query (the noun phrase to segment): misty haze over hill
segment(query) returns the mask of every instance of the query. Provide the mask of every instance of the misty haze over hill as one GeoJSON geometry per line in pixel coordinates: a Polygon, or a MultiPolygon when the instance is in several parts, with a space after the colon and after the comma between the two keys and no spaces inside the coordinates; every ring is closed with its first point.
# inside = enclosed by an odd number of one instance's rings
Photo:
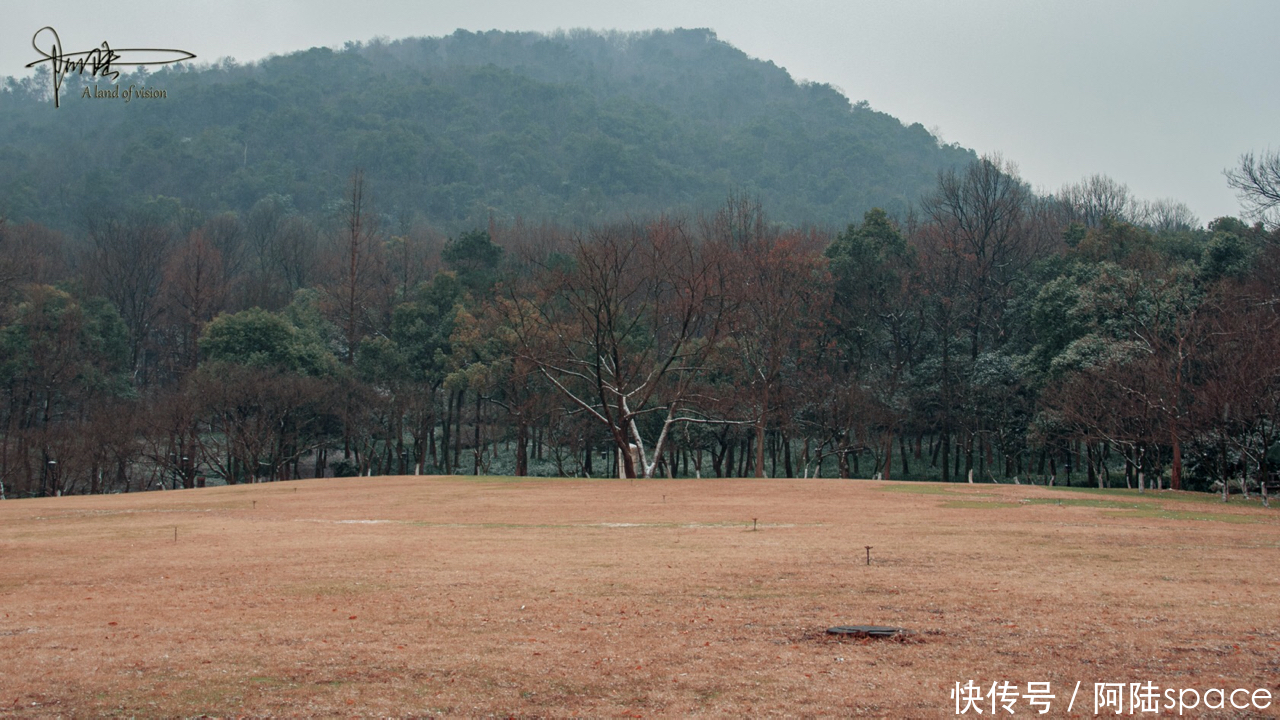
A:
{"type": "Polygon", "coordinates": [[[108,100],[80,97],[93,78],[68,75],[57,111],[48,100],[48,80],[10,81],[0,100],[0,211],[16,222],[29,219],[66,230],[78,229],[101,208],[163,195],[198,213],[244,212],[267,195],[287,196],[297,211],[322,214],[341,198],[352,170],[361,166],[381,212],[395,218],[419,217],[449,232],[480,224],[490,217],[544,219],[579,225],[634,214],[713,208],[732,191],[758,196],[775,221],[843,226],[875,205],[899,213],[935,184],[938,172],[972,160],[972,151],[941,144],[918,123],[909,127],[825,85],[798,83],[771,62],[751,58],[704,29],[638,33],[455,33],[449,37],[351,43],[341,51],[319,48],[241,66],[232,62],[121,76],[117,84],[164,89],[165,99],[108,100]]]}

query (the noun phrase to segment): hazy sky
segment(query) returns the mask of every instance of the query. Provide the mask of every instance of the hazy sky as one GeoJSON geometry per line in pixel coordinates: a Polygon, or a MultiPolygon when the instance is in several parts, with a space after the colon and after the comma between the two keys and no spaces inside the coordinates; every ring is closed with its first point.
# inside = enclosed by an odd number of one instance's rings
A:
{"type": "Polygon", "coordinates": [[[1098,172],[1127,183],[1141,199],[1174,198],[1187,203],[1204,221],[1240,210],[1221,173],[1245,151],[1280,147],[1280,1],[1111,0],[1058,2],[929,0],[881,2],[718,0],[579,0],[319,1],[222,0],[218,2],[123,1],[108,5],[80,0],[61,0],[55,3],[24,3],[6,8],[0,34],[0,75],[25,75],[24,65],[35,58],[30,39],[40,26],[55,26],[67,50],[87,50],[106,39],[114,47],[161,47],[188,50],[205,62],[227,57],[247,61],[315,46],[341,46],[346,40],[446,35],[459,28],[471,30],[639,29],[708,27],[751,56],[774,61],[798,79],[826,82],[908,123],[918,122],[979,153],[998,152],[1019,165],[1023,178],[1043,191],[1098,172]]]}

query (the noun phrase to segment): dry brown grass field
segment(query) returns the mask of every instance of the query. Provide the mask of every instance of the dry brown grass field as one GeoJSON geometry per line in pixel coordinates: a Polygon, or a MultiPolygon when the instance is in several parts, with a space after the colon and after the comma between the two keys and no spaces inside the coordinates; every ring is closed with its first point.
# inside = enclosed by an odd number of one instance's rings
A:
{"type": "MultiPolygon", "coordinates": [[[[985,693],[992,683],[1048,682],[1055,698],[1044,716],[1020,698],[1006,717],[1092,717],[1096,683],[1152,683],[1160,689],[1265,689],[1280,698],[1280,510],[1171,492],[1105,493],[1023,486],[917,484],[829,480],[544,480],[393,477],[304,481],[141,494],[0,502],[0,714],[24,717],[374,717],[459,716],[585,717],[786,716],[954,717],[954,684],[972,681],[985,693]],[[837,639],[823,630],[845,624],[894,625],[915,631],[906,641],[837,639]]],[[[1276,717],[1276,702],[1265,709],[1187,709],[1183,717],[1276,717]]]]}

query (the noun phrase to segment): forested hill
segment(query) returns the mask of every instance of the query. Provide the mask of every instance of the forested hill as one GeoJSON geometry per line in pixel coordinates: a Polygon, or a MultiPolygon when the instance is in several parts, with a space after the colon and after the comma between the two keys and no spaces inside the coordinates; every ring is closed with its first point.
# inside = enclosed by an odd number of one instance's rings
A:
{"type": "Polygon", "coordinates": [[[200,213],[247,210],[268,194],[289,196],[297,211],[319,214],[338,202],[355,167],[362,167],[381,212],[404,219],[416,216],[451,232],[497,217],[546,218],[577,225],[629,214],[715,208],[730,190],[759,196],[775,221],[843,226],[874,205],[897,211],[934,186],[939,170],[967,163],[973,152],[940,144],[920,124],[910,125],[849,99],[829,85],[798,83],[782,68],[747,56],[706,29],[635,33],[473,33],[348,45],[344,50],[314,49],[249,64],[223,63],[120,76],[117,85],[164,90],[166,98],[98,99],[81,97],[91,78],[68,75],[55,111],[47,77],[8,82],[0,97],[0,212],[15,221],[30,220],[73,231],[104,206],[165,195],[200,213]]]}

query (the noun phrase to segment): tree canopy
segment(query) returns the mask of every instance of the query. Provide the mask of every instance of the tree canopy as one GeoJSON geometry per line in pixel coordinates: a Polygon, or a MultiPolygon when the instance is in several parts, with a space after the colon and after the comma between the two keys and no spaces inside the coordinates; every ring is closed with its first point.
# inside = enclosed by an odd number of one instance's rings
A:
{"type": "Polygon", "coordinates": [[[491,217],[549,219],[579,225],[670,210],[712,207],[734,187],[761,198],[784,223],[843,223],[876,205],[898,213],[930,186],[937,172],[970,161],[972,152],[941,143],[917,124],[909,127],[825,85],[797,83],[783,68],[749,57],[705,29],[632,33],[470,33],[314,49],[245,64],[184,65],[126,79],[166,90],[166,99],[125,103],[79,98],[79,75],[69,75],[59,110],[44,101],[41,86],[12,82],[0,94],[0,214],[71,231],[93,215],[132,197],[169,196],[202,213],[246,212],[272,194],[304,213],[336,212],[343,198],[342,183],[354,166],[361,166],[387,215],[416,214],[449,231],[471,230],[491,217]]]}

